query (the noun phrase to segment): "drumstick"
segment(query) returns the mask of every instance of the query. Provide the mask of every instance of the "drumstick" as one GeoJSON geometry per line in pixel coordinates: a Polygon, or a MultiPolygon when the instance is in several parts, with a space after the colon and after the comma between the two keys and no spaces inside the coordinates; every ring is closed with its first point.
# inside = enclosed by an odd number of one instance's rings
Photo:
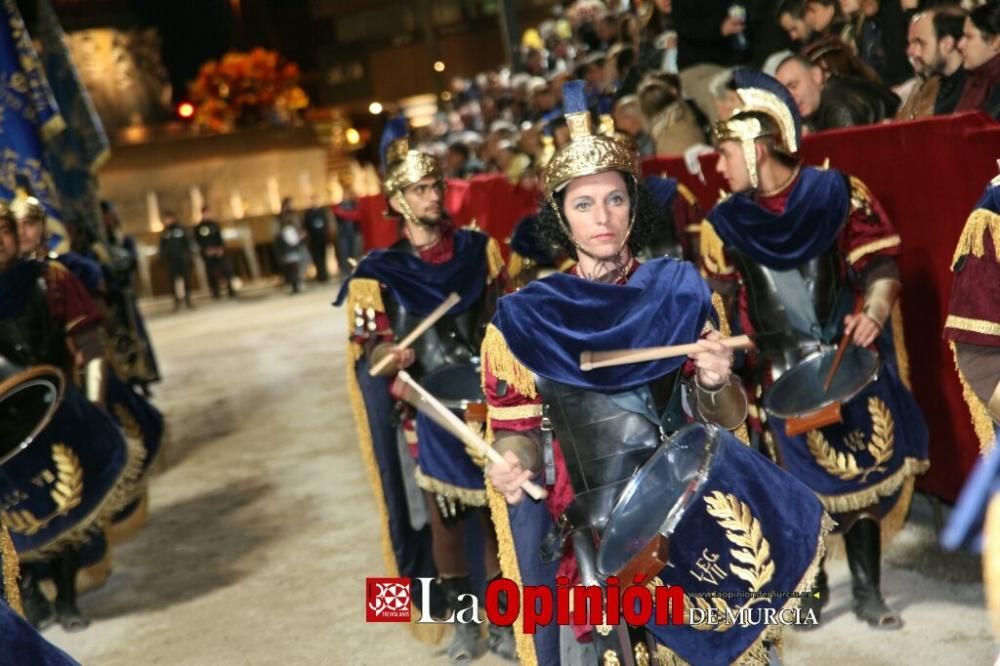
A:
{"type": "MultiPolygon", "coordinates": [[[[395,346],[395,351],[405,350],[421,335],[438,321],[442,317],[455,305],[460,302],[461,298],[458,294],[453,292],[415,328],[395,346]]],[[[369,371],[370,376],[375,376],[384,369],[392,360],[394,354],[387,354],[374,366],[369,371]]]]}
{"type": "MultiPolygon", "coordinates": [[[[585,351],[581,353],[580,362],[580,370],[587,371],[599,368],[686,356],[698,351],[702,348],[696,343],[678,345],[643,348],[625,349],[606,351],[585,351]]],[[[753,341],[746,335],[718,339],[727,349],[745,349],[753,347],[753,341]]]]}
{"type": "Polygon", "coordinates": [[[849,334],[845,334],[841,340],[837,351],[830,368],[825,378],[823,387],[824,393],[827,393],[831,387],[833,379],[851,342],[849,334]]]}
{"type": "MultiPolygon", "coordinates": [[[[464,422],[415,381],[406,371],[400,371],[397,375],[397,379],[416,394],[404,394],[403,399],[428,416],[466,444],[487,457],[493,462],[498,464],[507,462],[499,453],[469,429],[464,422]]],[[[547,491],[530,480],[526,480],[520,487],[535,500],[543,500],[547,495],[547,491]]]]}

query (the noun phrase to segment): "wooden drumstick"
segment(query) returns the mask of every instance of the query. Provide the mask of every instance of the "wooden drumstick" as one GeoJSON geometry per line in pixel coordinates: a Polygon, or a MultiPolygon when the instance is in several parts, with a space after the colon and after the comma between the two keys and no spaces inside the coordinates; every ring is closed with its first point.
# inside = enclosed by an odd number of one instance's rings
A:
{"type": "Polygon", "coordinates": [[[829,370],[825,378],[823,388],[825,394],[830,390],[834,378],[848,348],[851,344],[851,340],[849,335],[845,334],[841,340],[834,358],[829,370]]]}
{"type": "MultiPolygon", "coordinates": [[[[461,299],[459,295],[453,292],[415,328],[395,346],[395,351],[405,350],[450,310],[455,305],[459,303],[461,299]]],[[[386,354],[376,365],[369,369],[370,376],[375,376],[387,367],[393,358],[393,354],[386,354]]]]}
{"type": "MultiPolygon", "coordinates": [[[[643,348],[625,349],[606,351],[585,351],[581,353],[580,362],[580,370],[587,371],[599,368],[686,356],[698,351],[702,348],[696,343],[678,345],[643,348]]],[[[717,341],[729,349],[747,349],[753,347],[753,342],[747,334],[733,337],[723,338],[717,341]]]]}
{"type": "MultiPolygon", "coordinates": [[[[421,386],[405,371],[400,371],[397,375],[397,379],[414,392],[411,394],[404,394],[403,398],[417,409],[427,415],[464,443],[498,464],[507,462],[496,450],[491,447],[477,435],[458,417],[421,386]]],[[[547,495],[547,490],[527,479],[520,487],[529,495],[536,500],[543,500],[547,495]]]]}

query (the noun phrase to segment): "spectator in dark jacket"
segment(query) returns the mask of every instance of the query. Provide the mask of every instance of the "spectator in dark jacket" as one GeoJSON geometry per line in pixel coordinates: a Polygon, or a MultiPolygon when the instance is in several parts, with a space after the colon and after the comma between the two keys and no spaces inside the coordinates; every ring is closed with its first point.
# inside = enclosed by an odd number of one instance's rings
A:
{"type": "Polygon", "coordinates": [[[877,123],[893,117],[899,106],[900,100],[888,89],[865,79],[857,79],[828,76],[823,69],[800,56],[792,56],[784,61],[777,69],[776,78],[786,86],[797,104],[801,115],[808,128],[814,131],[877,123]]]}
{"type": "Polygon", "coordinates": [[[714,64],[729,66],[743,62],[748,55],[748,39],[745,7],[739,3],[699,0],[674,0],[671,14],[678,35],[678,70],[700,64],[714,64]],[[743,8],[743,20],[739,20],[738,13],[729,11],[734,7],[743,8]]]}
{"type": "Polygon", "coordinates": [[[160,237],[160,257],[165,261],[169,272],[174,300],[174,307],[175,311],[181,308],[181,298],[190,309],[195,309],[191,299],[191,278],[193,247],[193,243],[189,230],[182,225],[174,212],[164,212],[163,218],[165,225],[160,237]]]}
{"type": "Polygon", "coordinates": [[[913,72],[906,55],[908,18],[901,5],[899,0],[840,0],[841,9],[852,25],[854,39],[858,56],[878,74],[884,84],[890,86],[899,85],[913,76],[913,72]]]}

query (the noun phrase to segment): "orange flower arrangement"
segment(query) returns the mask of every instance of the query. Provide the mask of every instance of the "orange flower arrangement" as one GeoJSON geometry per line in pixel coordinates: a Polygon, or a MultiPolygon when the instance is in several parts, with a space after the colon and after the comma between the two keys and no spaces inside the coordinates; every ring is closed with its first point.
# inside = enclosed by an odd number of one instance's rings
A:
{"type": "Polygon", "coordinates": [[[209,61],[203,64],[196,79],[190,86],[191,101],[196,105],[195,122],[200,126],[219,132],[228,132],[236,127],[268,122],[274,124],[285,124],[292,121],[310,103],[307,95],[299,85],[300,69],[295,63],[284,60],[278,53],[255,47],[250,53],[228,52],[218,61],[209,61]]]}

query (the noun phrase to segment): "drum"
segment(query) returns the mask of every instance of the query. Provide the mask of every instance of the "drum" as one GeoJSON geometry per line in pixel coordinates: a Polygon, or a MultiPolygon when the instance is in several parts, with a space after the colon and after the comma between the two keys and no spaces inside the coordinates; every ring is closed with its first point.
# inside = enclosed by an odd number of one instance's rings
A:
{"type": "Polygon", "coordinates": [[[0,355],[0,465],[9,460],[27,447],[50,421],[57,408],[63,392],[64,382],[61,372],[53,366],[39,366],[26,369],[11,363],[0,355]]]}
{"type": "Polygon", "coordinates": [[[438,368],[425,375],[419,382],[423,387],[443,404],[461,417],[471,405],[485,402],[481,386],[480,368],[478,362],[473,364],[451,365],[438,368]]]}
{"type": "Polygon", "coordinates": [[[709,476],[720,440],[720,432],[717,427],[696,422],[681,429],[660,446],[627,484],[611,512],[598,549],[596,564],[600,576],[621,575],[627,571],[657,569],[666,564],[666,553],[652,553],[661,560],[648,566],[641,566],[635,561],[643,558],[653,543],[672,536],[686,511],[701,495],[702,489],[709,476]]]}
{"type": "Polygon", "coordinates": [[[843,403],[848,401],[877,379],[881,364],[879,354],[869,349],[852,345],[846,351],[834,377],[829,391],[823,391],[823,384],[837,352],[836,348],[813,352],[778,378],[763,396],[763,406],[770,415],[784,419],[793,419],[817,412],[830,405],[843,403]]]}

